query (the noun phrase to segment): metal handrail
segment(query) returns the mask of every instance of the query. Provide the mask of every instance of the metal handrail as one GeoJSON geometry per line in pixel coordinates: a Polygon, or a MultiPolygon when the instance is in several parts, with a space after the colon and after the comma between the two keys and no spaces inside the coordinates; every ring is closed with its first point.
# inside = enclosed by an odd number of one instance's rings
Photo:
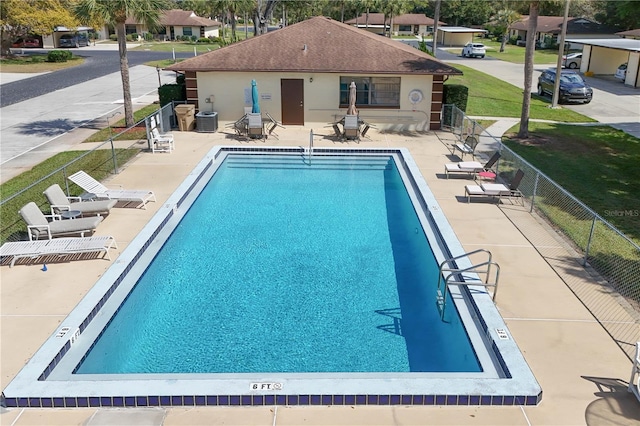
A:
{"type": "Polygon", "coordinates": [[[449,290],[448,289],[449,284],[462,285],[466,286],[475,285],[480,285],[486,287],[493,287],[492,299],[495,304],[500,272],[500,267],[496,262],[492,261],[492,256],[491,252],[485,249],[479,249],[445,260],[439,266],[436,302],[440,311],[441,316],[441,320],[444,320],[446,305],[446,301],[449,290]],[[478,253],[485,253],[489,256],[487,261],[462,268],[455,267],[445,268],[445,264],[452,264],[455,260],[472,255],[478,253]],[[466,272],[474,272],[478,274],[485,274],[485,279],[479,281],[467,281],[460,275],[466,272]],[[492,266],[495,266],[495,280],[489,283],[489,278],[492,266]],[[461,277],[455,281],[451,281],[451,278],[461,277]],[[448,276],[444,276],[444,272],[451,272],[448,276]],[[486,266],[486,270],[478,269],[486,266]]]}

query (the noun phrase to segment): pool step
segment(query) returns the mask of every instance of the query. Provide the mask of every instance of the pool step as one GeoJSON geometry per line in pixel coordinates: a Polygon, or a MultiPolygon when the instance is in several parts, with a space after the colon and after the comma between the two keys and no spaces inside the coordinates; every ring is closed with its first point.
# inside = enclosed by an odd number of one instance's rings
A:
{"type": "Polygon", "coordinates": [[[235,155],[227,157],[225,161],[228,167],[233,168],[240,168],[295,169],[300,168],[348,170],[388,170],[392,168],[388,157],[381,158],[369,157],[360,158],[354,157],[316,156],[312,155],[311,160],[306,156],[299,155],[291,156],[239,156],[235,155]]]}

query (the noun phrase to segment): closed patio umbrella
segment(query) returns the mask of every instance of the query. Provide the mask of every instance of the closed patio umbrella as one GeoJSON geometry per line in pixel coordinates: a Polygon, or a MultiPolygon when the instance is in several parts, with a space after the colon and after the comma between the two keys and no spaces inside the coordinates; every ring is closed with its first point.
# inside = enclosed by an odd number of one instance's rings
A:
{"type": "Polygon", "coordinates": [[[359,113],[358,112],[355,105],[356,103],[356,86],[355,82],[352,81],[350,85],[349,94],[349,105],[347,111],[347,115],[356,115],[359,113]]]}
{"type": "Polygon", "coordinates": [[[257,86],[256,80],[255,79],[251,81],[252,89],[252,113],[260,113],[259,100],[257,86]]]}

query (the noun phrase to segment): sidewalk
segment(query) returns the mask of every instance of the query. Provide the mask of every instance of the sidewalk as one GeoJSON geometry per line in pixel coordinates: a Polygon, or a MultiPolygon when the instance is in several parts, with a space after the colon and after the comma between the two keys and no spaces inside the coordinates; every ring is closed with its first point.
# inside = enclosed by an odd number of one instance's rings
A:
{"type": "MultiPolygon", "coordinates": [[[[3,183],[58,153],[73,149],[89,136],[101,128],[107,127],[107,119],[112,124],[124,117],[122,94],[122,85],[119,72],[2,108],[1,112],[2,142],[0,146],[0,183],[3,183]]],[[[157,88],[158,75],[155,68],[147,66],[135,66],[130,69],[131,92],[134,111],[158,101],[157,88]]],[[[162,75],[163,81],[168,82],[175,78],[175,74],[168,72],[162,75]]],[[[9,78],[29,78],[29,74],[16,75],[10,73],[9,78]]]]}

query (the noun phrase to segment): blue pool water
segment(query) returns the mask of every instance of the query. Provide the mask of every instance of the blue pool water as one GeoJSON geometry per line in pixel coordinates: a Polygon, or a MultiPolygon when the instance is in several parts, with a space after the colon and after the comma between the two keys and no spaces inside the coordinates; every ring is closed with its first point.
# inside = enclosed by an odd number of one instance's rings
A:
{"type": "Polygon", "coordinates": [[[482,370],[455,308],[449,309],[446,321],[441,320],[435,301],[438,266],[392,157],[334,157],[306,159],[300,156],[251,156],[230,154],[187,212],[77,370],[77,374],[156,373],[363,372],[478,372],[482,370]]]}

